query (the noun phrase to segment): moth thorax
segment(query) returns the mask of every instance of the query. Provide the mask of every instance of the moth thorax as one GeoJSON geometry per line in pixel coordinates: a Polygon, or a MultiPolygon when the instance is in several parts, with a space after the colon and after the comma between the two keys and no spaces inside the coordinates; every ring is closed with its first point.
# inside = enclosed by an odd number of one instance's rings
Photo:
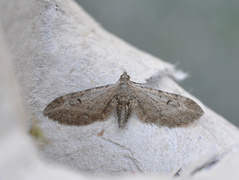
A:
{"type": "Polygon", "coordinates": [[[126,96],[128,95],[124,96],[119,96],[117,99],[117,104],[122,104],[126,105],[129,104],[131,99],[130,96],[126,96]]]}

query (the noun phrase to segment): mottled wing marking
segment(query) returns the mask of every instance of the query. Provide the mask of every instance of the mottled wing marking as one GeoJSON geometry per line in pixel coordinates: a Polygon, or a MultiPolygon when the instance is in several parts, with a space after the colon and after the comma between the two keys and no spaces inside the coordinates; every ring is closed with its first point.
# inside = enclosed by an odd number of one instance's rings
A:
{"type": "Polygon", "coordinates": [[[132,87],[132,94],[135,98],[133,105],[136,112],[141,119],[146,122],[157,122],[163,125],[172,126],[178,126],[187,124],[199,118],[204,112],[197,103],[190,99],[176,94],[164,92],[159,90],[149,88],[140,86],[133,84],[132,87]]]}
{"type": "Polygon", "coordinates": [[[44,110],[44,115],[49,117],[49,118],[57,121],[60,123],[70,125],[85,125],[90,124],[96,121],[101,121],[106,119],[110,114],[112,110],[115,106],[115,96],[117,92],[117,85],[109,85],[86,90],[84,91],[72,93],[62,96],[52,101],[44,110]]]}

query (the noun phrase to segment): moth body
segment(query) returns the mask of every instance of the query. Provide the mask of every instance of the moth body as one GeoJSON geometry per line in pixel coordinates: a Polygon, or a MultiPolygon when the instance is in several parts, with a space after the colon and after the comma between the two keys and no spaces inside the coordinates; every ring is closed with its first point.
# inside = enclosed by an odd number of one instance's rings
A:
{"type": "Polygon", "coordinates": [[[130,88],[129,83],[130,83],[128,75],[127,76],[123,76],[124,74],[121,77],[123,78],[119,80],[117,84],[118,84],[118,91],[117,95],[116,100],[117,101],[116,108],[118,119],[119,128],[124,128],[124,127],[127,122],[129,117],[130,117],[132,109],[131,102],[132,100],[130,92],[130,88]]]}

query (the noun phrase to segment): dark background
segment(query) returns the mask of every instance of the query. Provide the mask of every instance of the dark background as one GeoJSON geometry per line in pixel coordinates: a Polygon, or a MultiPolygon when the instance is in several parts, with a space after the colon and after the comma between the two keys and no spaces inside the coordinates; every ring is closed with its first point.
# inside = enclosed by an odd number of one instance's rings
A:
{"type": "Polygon", "coordinates": [[[234,124],[239,126],[238,111],[239,113],[239,20],[239,0],[202,0],[198,1],[186,0],[120,0],[77,0],[77,2],[107,30],[142,50],[173,64],[177,64],[179,68],[191,74],[189,78],[180,83],[181,86],[198,98],[206,105],[223,116],[234,124]]]}

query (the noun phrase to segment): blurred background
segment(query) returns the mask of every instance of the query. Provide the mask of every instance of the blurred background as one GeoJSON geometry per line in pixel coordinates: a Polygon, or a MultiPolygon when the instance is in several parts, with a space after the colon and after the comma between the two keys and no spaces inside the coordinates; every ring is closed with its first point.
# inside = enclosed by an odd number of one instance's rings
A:
{"type": "Polygon", "coordinates": [[[202,0],[198,1],[184,0],[122,0],[118,1],[106,0],[77,0],[77,2],[107,30],[136,47],[172,64],[177,64],[178,68],[190,74],[189,78],[179,83],[182,87],[201,100],[204,104],[230,121],[235,125],[239,127],[239,24],[239,0],[202,0]]]}

